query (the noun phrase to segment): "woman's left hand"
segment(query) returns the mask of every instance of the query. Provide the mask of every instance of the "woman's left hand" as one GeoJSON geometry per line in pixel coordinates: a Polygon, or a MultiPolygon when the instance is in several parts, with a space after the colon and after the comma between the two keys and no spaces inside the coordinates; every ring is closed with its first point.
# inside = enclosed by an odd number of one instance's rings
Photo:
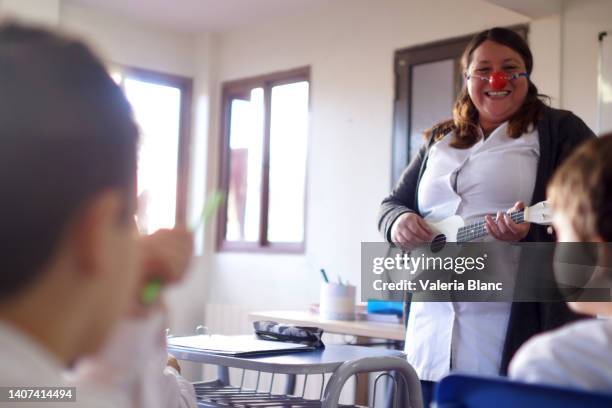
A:
{"type": "Polygon", "coordinates": [[[488,233],[498,240],[505,241],[519,241],[527,235],[530,227],[530,223],[525,223],[517,224],[511,219],[510,214],[511,213],[524,209],[524,202],[519,201],[505,213],[498,212],[495,220],[489,214],[485,218],[485,227],[488,233]]]}

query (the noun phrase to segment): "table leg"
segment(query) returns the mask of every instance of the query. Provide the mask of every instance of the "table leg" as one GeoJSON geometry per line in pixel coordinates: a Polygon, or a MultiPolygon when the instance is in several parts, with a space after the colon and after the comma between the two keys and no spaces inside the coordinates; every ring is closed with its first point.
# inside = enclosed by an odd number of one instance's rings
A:
{"type": "Polygon", "coordinates": [[[229,385],[230,383],[229,372],[229,368],[225,366],[217,366],[217,374],[218,380],[222,381],[224,384],[229,385]]]}
{"type": "Polygon", "coordinates": [[[284,394],[287,395],[295,395],[296,377],[296,375],[292,374],[288,374],[287,377],[287,382],[286,382],[284,394]]]}
{"type": "Polygon", "coordinates": [[[357,378],[355,394],[355,401],[356,405],[368,406],[369,396],[369,373],[360,373],[356,375],[357,378]]]}
{"type": "MultiPolygon", "coordinates": [[[[369,402],[369,373],[360,373],[356,375],[355,401],[356,405],[368,406],[369,402]]],[[[356,340],[358,344],[364,344],[370,340],[368,337],[357,336],[356,340]]]]}

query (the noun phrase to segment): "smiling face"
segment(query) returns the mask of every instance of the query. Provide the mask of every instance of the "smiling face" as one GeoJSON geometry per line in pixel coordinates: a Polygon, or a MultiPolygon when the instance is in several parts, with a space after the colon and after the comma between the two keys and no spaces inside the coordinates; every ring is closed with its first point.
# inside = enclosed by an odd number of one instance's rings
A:
{"type": "Polygon", "coordinates": [[[528,90],[528,79],[524,77],[508,80],[505,87],[501,90],[494,90],[490,83],[475,77],[488,77],[495,72],[503,72],[507,75],[526,72],[525,63],[521,55],[511,48],[492,41],[486,40],[472,52],[472,58],[467,70],[467,74],[477,76],[470,78],[467,82],[468,93],[478,111],[480,124],[485,131],[492,130],[510,118],[522,105],[525,100],[528,90]]]}

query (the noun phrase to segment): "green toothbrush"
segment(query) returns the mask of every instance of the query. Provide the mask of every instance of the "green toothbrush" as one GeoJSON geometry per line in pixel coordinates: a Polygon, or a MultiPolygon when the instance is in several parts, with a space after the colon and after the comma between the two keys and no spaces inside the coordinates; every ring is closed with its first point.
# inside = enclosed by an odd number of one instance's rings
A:
{"type": "MultiPolygon", "coordinates": [[[[201,215],[195,224],[191,227],[191,231],[196,231],[209,221],[222,203],[224,198],[224,194],[218,191],[214,191],[206,201],[202,211],[201,215]]],[[[141,293],[141,303],[144,305],[149,305],[155,302],[160,296],[162,288],[162,282],[158,279],[153,279],[144,287],[141,293]]]]}

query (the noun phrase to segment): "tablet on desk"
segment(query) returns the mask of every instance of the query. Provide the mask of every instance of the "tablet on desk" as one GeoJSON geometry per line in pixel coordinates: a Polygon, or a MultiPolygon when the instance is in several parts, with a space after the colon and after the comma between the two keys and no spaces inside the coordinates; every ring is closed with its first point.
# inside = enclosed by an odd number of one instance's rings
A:
{"type": "Polygon", "coordinates": [[[301,344],[257,339],[256,335],[238,335],[234,336],[218,335],[193,335],[195,336],[177,337],[168,338],[168,346],[185,350],[186,351],[192,351],[229,356],[244,357],[297,352],[314,350],[316,347],[301,344]]]}

